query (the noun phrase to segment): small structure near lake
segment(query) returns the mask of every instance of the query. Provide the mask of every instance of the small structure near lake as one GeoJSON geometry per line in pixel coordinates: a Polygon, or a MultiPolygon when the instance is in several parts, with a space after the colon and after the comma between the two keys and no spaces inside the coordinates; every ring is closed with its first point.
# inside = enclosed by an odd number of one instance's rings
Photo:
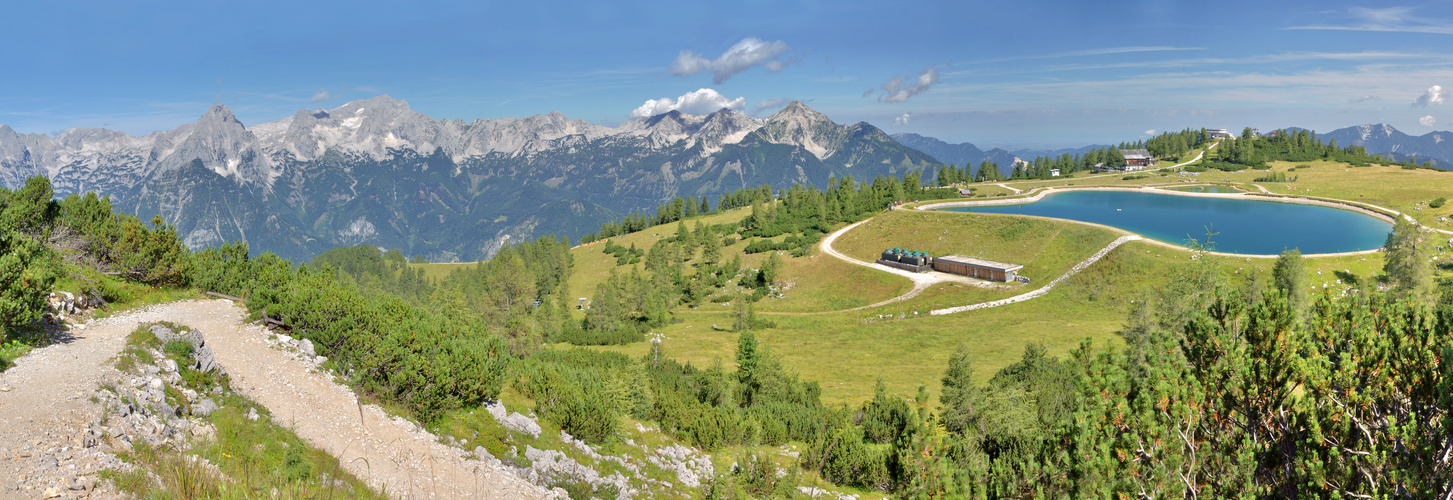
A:
{"type": "Polygon", "coordinates": [[[936,271],[967,276],[994,281],[1005,282],[1016,281],[1015,272],[1023,268],[1023,265],[1008,264],[970,257],[955,255],[948,255],[933,259],[932,266],[936,271]]]}

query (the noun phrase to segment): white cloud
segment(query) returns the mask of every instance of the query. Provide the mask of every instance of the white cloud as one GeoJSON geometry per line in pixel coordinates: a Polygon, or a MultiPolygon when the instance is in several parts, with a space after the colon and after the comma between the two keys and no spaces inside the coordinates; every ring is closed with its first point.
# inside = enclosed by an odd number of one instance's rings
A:
{"type": "Polygon", "coordinates": [[[1156,134],[1157,130],[1155,129],[1149,129],[1144,132],[1143,135],[1150,136],[1152,136],[1156,134]]]}
{"type": "Polygon", "coordinates": [[[911,117],[911,113],[906,113],[894,118],[894,126],[904,126],[908,125],[911,117]]]}
{"type": "Polygon", "coordinates": [[[1287,27],[1283,29],[1298,30],[1331,30],[1447,34],[1453,34],[1453,21],[1414,14],[1412,7],[1367,8],[1355,7],[1348,9],[1347,22],[1340,24],[1331,24],[1287,27]]]}
{"type": "Polygon", "coordinates": [[[779,60],[779,56],[788,51],[790,47],[782,41],[766,41],[752,37],[748,37],[735,44],[715,60],[709,60],[701,54],[690,50],[682,50],[668,70],[672,75],[679,76],[693,75],[709,70],[714,74],[713,83],[720,84],[741,72],[760,65],[770,72],[780,72],[790,61],[779,60]]]}
{"type": "Polygon", "coordinates": [[[653,116],[675,110],[689,114],[707,114],[715,112],[723,108],[729,108],[739,110],[744,108],[746,101],[744,97],[730,99],[714,90],[706,87],[698,90],[684,94],[676,99],[665,97],[658,99],[649,99],[628,114],[632,118],[643,118],[653,116]]]}
{"type": "Polygon", "coordinates": [[[930,66],[921,73],[911,85],[905,86],[905,76],[895,76],[880,88],[885,92],[877,98],[881,102],[903,102],[927,90],[938,81],[938,73],[934,67],[930,66]]]}
{"type": "Polygon", "coordinates": [[[1431,115],[1427,115],[1422,117],[1418,120],[1419,124],[1426,127],[1433,127],[1437,122],[1435,118],[1431,115]]]}
{"type": "Polygon", "coordinates": [[[757,102],[752,108],[749,113],[754,115],[761,112],[778,108],[787,105],[792,100],[783,98],[779,98],[777,99],[771,99],[757,102]]]}
{"type": "Polygon", "coordinates": [[[1417,98],[1413,103],[1413,107],[1427,107],[1436,104],[1442,104],[1444,101],[1444,92],[1442,87],[1438,85],[1433,85],[1422,95],[1417,98]]]}
{"type": "Polygon", "coordinates": [[[328,100],[332,98],[330,91],[326,90],[320,90],[310,98],[310,102],[319,102],[328,100]]]}

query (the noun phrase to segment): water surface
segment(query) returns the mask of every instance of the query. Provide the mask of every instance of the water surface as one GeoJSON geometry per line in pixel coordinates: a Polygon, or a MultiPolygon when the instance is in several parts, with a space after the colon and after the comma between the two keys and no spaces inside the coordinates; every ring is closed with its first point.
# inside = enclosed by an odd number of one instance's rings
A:
{"type": "Polygon", "coordinates": [[[1104,224],[1170,243],[1185,244],[1189,238],[1204,242],[1208,226],[1217,234],[1211,237],[1216,251],[1249,254],[1277,254],[1286,249],[1297,248],[1304,254],[1373,250],[1381,247],[1391,229],[1389,222],[1358,212],[1322,206],[1285,203],[1239,198],[1199,197],[1147,192],[1107,191],[1071,191],[1049,194],[1039,201],[1020,205],[946,209],[955,211],[1033,215],[1104,224]]]}

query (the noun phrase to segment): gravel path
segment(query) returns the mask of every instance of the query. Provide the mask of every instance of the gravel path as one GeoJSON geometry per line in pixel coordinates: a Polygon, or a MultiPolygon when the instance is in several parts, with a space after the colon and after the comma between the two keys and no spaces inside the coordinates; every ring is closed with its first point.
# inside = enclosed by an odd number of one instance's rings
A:
{"type": "Polygon", "coordinates": [[[466,498],[521,499],[551,498],[553,494],[505,470],[465,457],[465,451],[436,442],[436,437],[407,420],[388,416],[378,405],[362,404],[350,389],[333,381],[333,376],[318,371],[300,355],[274,346],[271,333],[260,325],[243,323],[244,309],[225,299],[194,303],[202,318],[181,322],[202,332],[220,364],[226,367],[234,390],[269,409],[275,422],[289,428],[312,445],[339,458],[351,473],[395,498],[466,498]]]}
{"type": "Polygon", "coordinates": [[[164,320],[187,322],[198,320],[198,302],[182,302],[145,308],[119,316],[90,321],[82,325],[71,325],[57,332],[51,345],[36,349],[15,361],[16,365],[0,375],[0,454],[0,498],[121,498],[102,483],[96,490],[99,469],[116,466],[117,460],[106,452],[106,446],[87,447],[82,438],[89,425],[100,420],[104,409],[91,398],[108,372],[115,372],[110,363],[124,345],[126,336],[141,323],[164,320]]]}
{"type": "Polygon", "coordinates": [[[1046,294],[1064,280],[1075,275],[1099,260],[1111,251],[1124,243],[1144,239],[1138,235],[1127,235],[1116,239],[1095,254],[1076,265],[1070,270],[1043,287],[1029,292],[1004,299],[930,311],[932,315],[943,315],[1001,306],[1026,301],[1046,294]]]}
{"type": "Polygon", "coordinates": [[[144,322],[169,321],[192,327],[202,333],[231,378],[233,389],[267,408],[278,424],[288,427],[312,445],[339,458],[349,471],[394,498],[442,498],[536,499],[561,496],[537,486],[504,469],[466,458],[465,451],[438,443],[433,435],[404,419],[390,417],[376,405],[361,404],[351,390],[316,370],[305,356],[276,347],[273,335],[261,326],[244,322],[245,310],[226,300],[196,300],[155,306],[74,327],[58,336],[57,342],[20,358],[14,367],[0,375],[0,469],[0,499],[61,497],[118,498],[103,485],[93,493],[75,486],[94,485],[97,470],[114,464],[114,459],[101,452],[104,447],[86,448],[81,440],[88,424],[99,419],[103,409],[89,398],[125,343],[126,335],[144,322]]]}

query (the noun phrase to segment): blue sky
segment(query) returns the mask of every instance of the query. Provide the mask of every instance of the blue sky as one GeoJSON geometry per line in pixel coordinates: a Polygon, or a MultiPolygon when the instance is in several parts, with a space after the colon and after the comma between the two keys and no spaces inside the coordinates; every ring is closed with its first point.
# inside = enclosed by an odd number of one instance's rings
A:
{"type": "Polygon", "coordinates": [[[53,133],[72,127],[108,127],[139,135],[193,121],[215,102],[229,105],[246,125],[281,119],[301,109],[332,108],[348,101],[387,93],[436,118],[476,119],[539,114],[554,110],[595,123],[617,124],[638,114],[684,106],[690,112],[725,104],[765,116],[790,99],[802,100],[841,123],[867,121],[888,131],[916,133],[983,146],[1064,146],[1132,140],[1149,132],[1195,127],[1306,127],[1325,131],[1357,124],[1385,122],[1414,135],[1453,125],[1453,0],[1436,0],[1397,4],[1324,2],[1187,2],[1162,0],[1107,2],[865,2],[835,1],[642,2],[310,2],[30,2],[8,6],[0,39],[9,49],[0,73],[0,121],[22,132],[53,133]]]}

